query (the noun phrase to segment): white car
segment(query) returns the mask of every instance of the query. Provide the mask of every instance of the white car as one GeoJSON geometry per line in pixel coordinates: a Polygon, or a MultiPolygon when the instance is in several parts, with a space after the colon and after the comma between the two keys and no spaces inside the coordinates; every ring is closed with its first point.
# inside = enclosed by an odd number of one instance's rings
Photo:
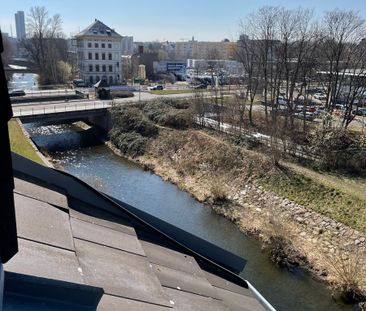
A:
{"type": "Polygon", "coordinates": [[[326,95],[322,93],[316,93],[312,96],[316,99],[321,100],[326,100],[326,95]]]}

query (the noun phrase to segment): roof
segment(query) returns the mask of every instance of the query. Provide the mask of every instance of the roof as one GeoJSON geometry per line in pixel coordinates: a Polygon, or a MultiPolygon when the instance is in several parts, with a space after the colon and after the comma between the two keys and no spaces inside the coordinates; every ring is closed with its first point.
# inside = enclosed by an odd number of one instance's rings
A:
{"type": "Polygon", "coordinates": [[[104,37],[121,38],[122,40],[122,36],[118,34],[115,30],[109,27],[100,21],[96,19],[95,20],[91,25],[90,25],[86,28],[74,36],[76,37],[93,36],[104,37]]]}
{"type": "Polygon", "coordinates": [[[118,208],[106,210],[105,206],[99,204],[100,198],[92,198],[96,205],[86,202],[80,197],[71,196],[65,189],[59,188],[31,176],[17,174],[14,193],[18,234],[19,252],[4,266],[5,274],[5,286],[4,305],[5,309],[20,309],[26,305],[27,309],[46,310],[56,308],[63,310],[82,310],[91,308],[95,310],[151,310],[155,311],[174,310],[265,310],[243,282],[233,282],[234,278],[225,277],[225,271],[218,266],[192,254],[172,241],[168,240],[118,208]]]}

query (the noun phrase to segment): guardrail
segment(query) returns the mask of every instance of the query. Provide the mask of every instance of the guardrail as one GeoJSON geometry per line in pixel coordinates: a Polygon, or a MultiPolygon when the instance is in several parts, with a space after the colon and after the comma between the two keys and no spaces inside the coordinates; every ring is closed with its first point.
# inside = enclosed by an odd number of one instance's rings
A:
{"type": "Polygon", "coordinates": [[[16,117],[28,116],[37,115],[41,115],[57,113],[61,113],[77,111],[84,111],[89,110],[102,109],[111,107],[112,103],[111,101],[91,101],[93,102],[73,103],[69,103],[64,105],[60,104],[55,104],[51,106],[43,107],[25,107],[23,106],[19,108],[13,107],[13,116],[16,117]]]}
{"type": "Polygon", "coordinates": [[[260,133],[251,133],[234,125],[229,124],[225,123],[220,123],[215,120],[205,117],[201,118],[197,117],[196,120],[197,123],[206,127],[212,128],[228,134],[233,135],[240,133],[244,135],[247,138],[258,142],[269,147],[275,147],[276,149],[294,156],[305,159],[315,161],[319,160],[320,156],[312,152],[305,146],[296,144],[277,138],[275,142],[272,141],[270,136],[260,133]]]}

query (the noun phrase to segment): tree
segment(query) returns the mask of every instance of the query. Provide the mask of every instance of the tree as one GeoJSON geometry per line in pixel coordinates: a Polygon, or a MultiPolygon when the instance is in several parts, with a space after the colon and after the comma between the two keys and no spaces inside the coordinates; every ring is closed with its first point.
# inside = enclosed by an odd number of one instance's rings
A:
{"type": "Polygon", "coordinates": [[[3,42],[4,51],[2,55],[2,58],[4,67],[8,65],[10,65],[9,64],[14,53],[14,48],[11,43],[8,37],[6,36],[2,36],[3,42]]]}
{"type": "Polygon", "coordinates": [[[365,83],[364,78],[366,71],[366,56],[365,46],[361,43],[365,33],[365,20],[361,18],[359,14],[353,11],[342,11],[337,9],[326,13],[323,19],[321,31],[324,35],[321,46],[319,73],[319,80],[323,86],[327,96],[326,103],[326,107],[329,112],[333,112],[337,104],[340,100],[346,107],[342,123],[346,128],[352,120],[351,113],[352,109],[355,102],[365,90],[365,83]]]}
{"type": "Polygon", "coordinates": [[[41,84],[56,84],[60,82],[59,78],[60,78],[58,62],[61,61],[67,62],[67,45],[66,41],[63,37],[61,25],[62,23],[60,15],[54,15],[53,17],[49,17],[48,11],[43,7],[32,7],[27,18],[27,39],[23,40],[22,44],[28,53],[30,60],[34,62],[40,69],[40,80],[41,84]]]}

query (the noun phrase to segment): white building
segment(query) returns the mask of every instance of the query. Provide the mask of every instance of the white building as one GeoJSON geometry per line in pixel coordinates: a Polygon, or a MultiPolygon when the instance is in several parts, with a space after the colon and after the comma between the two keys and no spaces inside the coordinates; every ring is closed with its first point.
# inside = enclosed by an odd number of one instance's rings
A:
{"type": "Polygon", "coordinates": [[[132,55],[133,53],[133,36],[123,36],[122,41],[122,54],[125,55],[132,55]]]}
{"type": "Polygon", "coordinates": [[[79,71],[79,78],[84,80],[87,83],[93,84],[101,80],[105,80],[110,84],[120,84],[122,80],[121,56],[122,54],[122,36],[98,20],[95,20],[95,22],[76,35],[73,40],[73,45],[76,46],[77,56],[77,60],[79,71]]]}
{"type": "Polygon", "coordinates": [[[24,12],[22,11],[18,11],[15,15],[16,32],[17,38],[19,41],[25,38],[26,37],[25,24],[24,12]]]}
{"type": "Polygon", "coordinates": [[[203,73],[211,68],[225,73],[229,75],[241,75],[245,73],[244,65],[240,62],[231,60],[218,60],[196,59],[188,59],[187,62],[187,68],[199,73],[203,73]]]}

